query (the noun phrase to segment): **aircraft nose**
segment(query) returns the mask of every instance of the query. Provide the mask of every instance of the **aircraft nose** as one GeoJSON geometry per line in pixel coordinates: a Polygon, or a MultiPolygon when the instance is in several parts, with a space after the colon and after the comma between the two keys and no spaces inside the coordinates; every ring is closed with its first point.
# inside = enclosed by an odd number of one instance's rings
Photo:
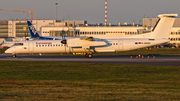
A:
{"type": "Polygon", "coordinates": [[[10,48],[6,50],[5,53],[12,53],[14,51],[10,48]]]}

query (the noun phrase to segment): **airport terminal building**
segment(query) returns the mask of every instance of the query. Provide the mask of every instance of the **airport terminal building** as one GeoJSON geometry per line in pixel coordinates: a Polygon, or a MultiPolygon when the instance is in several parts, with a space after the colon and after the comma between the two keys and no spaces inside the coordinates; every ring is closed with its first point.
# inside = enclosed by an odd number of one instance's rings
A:
{"type": "MultiPolygon", "coordinates": [[[[158,20],[158,18],[144,18],[143,21],[143,26],[134,24],[124,23],[123,24],[119,23],[117,25],[113,25],[110,23],[107,25],[106,26],[100,23],[94,24],[88,24],[87,21],[78,21],[74,20],[70,21],[50,20],[33,20],[32,23],[35,27],[40,35],[45,36],[71,36],[75,37],[84,36],[91,36],[99,38],[110,37],[125,37],[133,35],[142,34],[150,31],[151,28],[155,25],[158,20]]],[[[5,38],[22,37],[30,37],[29,31],[27,29],[27,22],[24,20],[11,20],[7,21],[0,21],[0,41],[3,40],[7,39],[5,38]]],[[[176,45],[178,48],[180,45],[180,19],[176,19],[174,24],[169,38],[171,39],[170,43],[176,45]]]]}

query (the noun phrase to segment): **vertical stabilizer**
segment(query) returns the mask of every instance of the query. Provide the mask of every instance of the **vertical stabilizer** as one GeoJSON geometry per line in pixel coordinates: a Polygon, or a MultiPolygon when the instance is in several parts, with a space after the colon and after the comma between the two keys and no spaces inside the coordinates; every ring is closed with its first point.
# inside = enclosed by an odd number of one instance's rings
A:
{"type": "Polygon", "coordinates": [[[162,14],[158,16],[159,18],[158,22],[157,23],[154,27],[151,33],[150,37],[153,38],[169,38],[170,33],[175,20],[176,17],[177,19],[178,15],[179,14],[162,14]]]}
{"type": "Polygon", "coordinates": [[[37,31],[30,21],[27,21],[28,27],[30,34],[31,38],[35,38],[39,37],[39,35],[37,31]]]}

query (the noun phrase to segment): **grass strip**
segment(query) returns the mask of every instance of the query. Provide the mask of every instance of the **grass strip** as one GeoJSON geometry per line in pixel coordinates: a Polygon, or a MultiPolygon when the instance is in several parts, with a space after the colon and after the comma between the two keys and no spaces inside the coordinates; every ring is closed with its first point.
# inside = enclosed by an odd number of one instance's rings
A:
{"type": "Polygon", "coordinates": [[[180,67],[174,66],[158,66],[136,65],[129,65],[107,64],[85,63],[73,63],[51,62],[24,62],[0,61],[0,100],[62,100],[91,100],[106,101],[129,100],[136,101],[143,100],[152,101],[167,100],[171,100],[178,101],[180,98],[180,78],[179,70],[180,72],[180,67]]]}

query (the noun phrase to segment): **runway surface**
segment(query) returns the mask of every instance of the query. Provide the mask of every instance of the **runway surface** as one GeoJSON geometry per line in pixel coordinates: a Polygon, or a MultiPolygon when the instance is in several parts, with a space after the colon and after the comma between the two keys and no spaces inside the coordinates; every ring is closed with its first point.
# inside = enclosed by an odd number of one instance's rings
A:
{"type": "Polygon", "coordinates": [[[59,56],[51,55],[45,55],[41,56],[37,55],[17,55],[17,57],[15,58],[12,57],[12,55],[2,54],[0,54],[0,61],[4,60],[7,61],[31,61],[48,62],[68,62],[85,63],[105,63],[122,64],[129,64],[134,65],[132,64],[141,65],[152,65],[169,66],[180,66],[180,56],[155,56],[155,59],[153,59],[153,56],[150,56],[148,60],[146,55],[145,57],[143,58],[145,59],[136,59],[136,56],[133,56],[131,60],[130,57],[131,56],[93,56],[93,58],[85,58],[85,56],[81,56],[63,55],[57,55],[59,56]]]}

